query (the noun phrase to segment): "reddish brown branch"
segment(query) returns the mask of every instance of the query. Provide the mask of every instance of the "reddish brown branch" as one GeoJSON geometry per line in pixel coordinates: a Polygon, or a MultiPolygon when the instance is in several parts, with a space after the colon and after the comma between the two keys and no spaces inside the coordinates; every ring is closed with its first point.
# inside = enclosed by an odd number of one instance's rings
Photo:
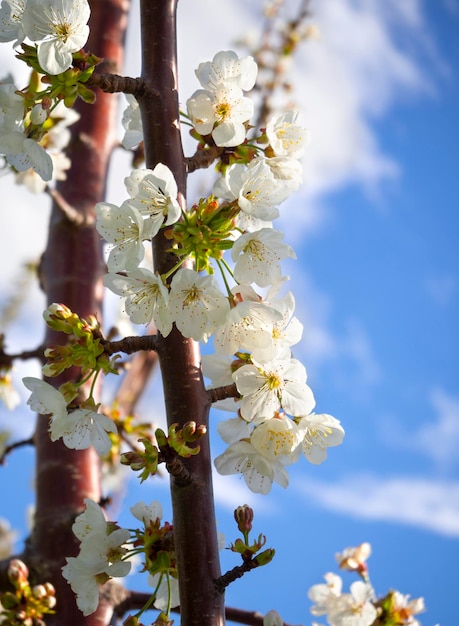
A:
{"type": "Polygon", "coordinates": [[[97,87],[106,93],[116,93],[121,92],[127,94],[131,94],[137,97],[140,97],[144,95],[146,88],[146,84],[144,78],[133,78],[110,73],[93,73],[86,83],[88,86],[97,87]]]}
{"type": "Polygon", "coordinates": [[[233,384],[220,387],[207,389],[207,394],[210,402],[212,403],[229,398],[238,398],[240,394],[237,390],[236,384],[233,384]]]}
{"type": "Polygon", "coordinates": [[[101,344],[104,348],[104,352],[110,356],[116,353],[121,352],[128,354],[132,354],[141,351],[156,351],[157,339],[156,335],[146,335],[144,336],[131,336],[115,341],[109,341],[105,339],[101,339],[101,344]]]}
{"type": "MultiPolygon", "coordinates": [[[[225,617],[228,622],[243,624],[247,626],[263,626],[263,621],[264,617],[259,611],[250,611],[232,607],[225,607],[225,617]]],[[[115,615],[119,620],[127,613],[131,611],[139,611],[147,602],[151,598],[151,594],[133,591],[128,591],[126,597],[115,608],[115,615]]],[[[171,610],[175,613],[180,613],[180,606],[171,610]]],[[[284,626],[290,626],[288,623],[284,622],[284,626]]]]}
{"type": "Polygon", "coordinates": [[[207,168],[218,158],[222,155],[225,149],[217,146],[211,146],[211,147],[199,150],[197,150],[193,156],[185,158],[185,161],[188,173],[201,169],[207,168]]]}

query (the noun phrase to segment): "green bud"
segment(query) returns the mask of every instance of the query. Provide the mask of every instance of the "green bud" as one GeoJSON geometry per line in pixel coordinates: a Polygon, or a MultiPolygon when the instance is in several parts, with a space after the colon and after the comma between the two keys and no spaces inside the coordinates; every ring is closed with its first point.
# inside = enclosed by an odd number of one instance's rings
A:
{"type": "Polygon", "coordinates": [[[275,553],[275,549],[268,549],[255,556],[253,560],[257,565],[258,566],[262,566],[267,564],[271,562],[274,557],[275,553]]]}

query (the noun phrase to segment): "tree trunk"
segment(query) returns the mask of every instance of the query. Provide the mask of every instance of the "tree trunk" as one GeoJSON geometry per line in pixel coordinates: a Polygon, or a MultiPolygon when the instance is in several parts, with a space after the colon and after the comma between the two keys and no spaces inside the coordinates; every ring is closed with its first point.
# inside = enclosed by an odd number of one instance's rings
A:
{"type": "MultiPolygon", "coordinates": [[[[79,226],[70,222],[55,203],[52,210],[47,247],[41,264],[41,275],[48,302],[63,303],[80,316],[97,315],[100,320],[103,290],[101,279],[104,269],[100,236],[95,229],[94,208],[97,202],[104,200],[108,166],[114,143],[114,130],[117,96],[98,92],[96,103],[90,107],[80,101],[76,107],[82,117],[72,128],[72,140],[67,153],[72,163],[67,180],[59,183],[58,190],[65,200],[87,219],[87,225],[79,226]]],[[[27,549],[27,560],[39,574],[40,581],[49,580],[56,588],[57,614],[46,619],[49,626],[94,626],[108,623],[111,609],[103,600],[97,611],[86,619],[76,606],[74,593],[60,572],[67,556],[74,556],[79,549],[71,528],[74,519],[84,508],[83,500],[88,497],[96,501],[100,500],[100,461],[94,448],[80,451],[68,450],[61,441],[52,443],[48,434],[48,419],[39,415],[36,430],[36,474],[37,498],[34,530],[27,549]]],[[[87,48],[105,59],[100,71],[119,72],[123,60],[124,42],[129,4],[128,0],[93,0],[91,4],[90,37],[87,48]]],[[[66,339],[48,330],[45,341],[47,345],[61,342],[66,339]]],[[[72,372],[66,371],[62,376],[48,381],[57,386],[72,376],[72,372]]]]}
{"type": "MultiPolygon", "coordinates": [[[[201,452],[185,461],[192,477],[191,483],[184,486],[171,477],[174,533],[180,585],[180,613],[182,626],[219,626],[224,623],[224,596],[216,591],[214,581],[220,574],[212,485],[211,462],[208,435],[200,440],[201,452]]],[[[141,0],[141,22],[143,61],[142,76],[146,83],[146,93],[140,100],[144,133],[146,164],[150,169],[160,162],[168,166],[174,174],[179,190],[180,200],[184,207],[186,194],[186,172],[179,126],[179,109],[177,87],[176,16],[177,0],[141,0]]],[[[168,424],[182,424],[190,420],[208,426],[209,403],[201,376],[199,344],[190,339],[184,339],[175,327],[167,338],[159,336],[158,350],[163,382],[168,424]]],[[[161,274],[171,269],[177,261],[176,257],[167,251],[170,244],[160,232],[153,242],[154,270],[161,274]]]]}

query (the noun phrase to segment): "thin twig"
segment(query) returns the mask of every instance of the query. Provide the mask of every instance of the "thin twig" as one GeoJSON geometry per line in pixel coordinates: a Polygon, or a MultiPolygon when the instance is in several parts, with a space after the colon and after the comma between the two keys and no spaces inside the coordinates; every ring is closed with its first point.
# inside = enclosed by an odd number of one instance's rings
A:
{"type": "Polygon", "coordinates": [[[44,354],[45,346],[40,346],[32,350],[24,351],[14,354],[7,354],[0,348],[0,367],[11,367],[12,363],[16,360],[26,360],[34,358],[44,361],[44,354]]]}
{"type": "Polygon", "coordinates": [[[30,445],[34,445],[34,438],[30,436],[30,438],[18,441],[15,442],[5,447],[4,451],[0,457],[0,465],[4,465],[7,457],[9,453],[18,448],[30,445]]]}
{"type": "Polygon", "coordinates": [[[90,225],[94,223],[94,217],[91,216],[79,211],[66,201],[62,194],[58,191],[47,186],[46,186],[45,190],[53,200],[57,208],[63,213],[70,223],[76,226],[81,227],[90,225]]]}

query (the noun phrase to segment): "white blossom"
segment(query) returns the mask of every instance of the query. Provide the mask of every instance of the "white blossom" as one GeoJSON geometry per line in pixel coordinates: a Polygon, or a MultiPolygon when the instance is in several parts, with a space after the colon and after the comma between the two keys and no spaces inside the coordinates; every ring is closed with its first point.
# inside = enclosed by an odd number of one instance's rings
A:
{"type": "Polygon", "coordinates": [[[241,210],[250,216],[266,221],[270,221],[280,216],[277,206],[287,199],[290,193],[288,186],[276,178],[264,158],[253,159],[247,168],[241,164],[234,164],[227,168],[225,176],[217,180],[213,192],[215,196],[230,200],[236,200],[241,210]]]}
{"type": "Polygon", "coordinates": [[[15,40],[13,47],[17,46],[23,42],[26,36],[23,29],[22,18],[28,0],[3,0],[0,9],[0,42],[7,42],[15,40]]]}
{"type": "Polygon", "coordinates": [[[67,564],[62,567],[62,571],[63,577],[67,580],[76,596],[76,602],[78,607],[84,616],[90,615],[96,611],[99,603],[99,589],[97,577],[101,574],[99,564],[87,564],[81,558],[75,557],[66,557],[67,564]]]}
{"type": "Polygon", "coordinates": [[[256,232],[244,234],[235,241],[231,250],[232,259],[235,263],[234,272],[234,278],[240,283],[248,284],[255,283],[261,287],[265,287],[281,279],[281,272],[280,261],[286,257],[296,258],[293,249],[282,241],[284,237],[282,232],[269,228],[264,228],[256,232]]]}
{"type": "Polygon", "coordinates": [[[32,167],[43,180],[48,181],[52,179],[53,163],[51,157],[41,145],[34,140],[29,138],[20,130],[12,130],[4,132],[0,127],[0,154],[4,154],[7,162],[14,168],[19,171],[25,171],[32,167]]]}
{"type": "Polygon", "coordinates": [[[107,523],[105,516],[99,504],[89,498],[85,498],[84,501],[86,509],[76,517],[72,527],[72,533],[82,542],[91,532],[106,533],[107,523]]]}
{"type": "Polygon", "coordinates": [[[284,467],[280,461],[265,456],[257,450],[254,447],[249,441],[242,440],[231,444],[224,453],[216,457],[214,461],[215,466],[218,472],[223,475],[227,475],[241,473],[246,483],[250,490],[256,493],[267,494],[271,489],[274,480],[286,489],[289,481],[288,475],[284,467]]]}
{"type": "Polygon", "coordinates": [[[245,91],[252,89],[255,83],[258,69],[257,64],[251,56],[240,59],[236,53],[232,51],[221,51],[214,56],[211,62],[206,62],[200,63],[195,73],[203,88],[210,91],[216,90],[223,84],[236,86],[245,91]]]}
{"type": "Polygon", "coordinates": [[[72,64],[73,59],[72,54],[83,48],[89,36],[89,28],[87,24],[90,14],[90,8],[87,0],[61,0],[57,6],[55,0],[28,0],[23,16],[23,29],[29,39],[38,42],[38,61],[45,72],[52,75],[56,75],[66,71],[72,64]]]}
{"type": "Polygon", "coordinates": [[[127,548],[123,546],[130,539],[130,531],[122,528],[116,528],[112,531],[107,524],[105,530],[99,532],[93,531],[86,536],[81,543],[80,548],[79,558],[90,566],[97,565],[100,573],[105,573],[110,576],[123,577],[127,575],[131,568],[131,562],[122,559],[127,553],[127,548]]]}
{"type": "Polygon", "coordinates": [[[284,465],[288,465],[298,460],[302,435],[294,421],[284,414],[280,414],[263,422],[254,429],[251,435],[250,440],[253,447],[266,457],[279,461],[284,465]]]}
{"type": "Polygon", "coordinates": [[[124,148],[129,150],[135,147],[143,141],[143,129],[139,104],[136,98],[131,94],[125,94],[128,104],[127,108],[124,110],[122,118],[122,125],[125,130],[125,133],[121,142],[124,148]]]}
{"type": "Polygon", "coordinates": [[[332,607],[328,615],[328,621],[331,626],[371,626],[374,622],[378,614],[376,609],[371,600],[374,595],[372,587],[368,584],[362,581],[356,581],[350,585],[350,594],[344,594],[340,596],[332,607]]]}
{"type": "Polygon", "coordinates": [[[303,153],[305,144],[308,139],[308,131],[303,126],[298,111],[288,111],[269,121],[266,127],[266,134],[273,150],[276,156],[287,156],[295,158],[301,157],[303,153]]]}
{"type": "Polygon", "coordinates": [[[214,347],[217,354],[231,355],[241,350],[250,351],[260,348],[265,348],[272,345],[272,331],[274,323],[281,318],[281,314],[273,308],[260,302],[245,300],[230,309],[224,324],[217,328],[214,334],[214,347]]]}
{"type": "Polygon", "coordinates": [[[43,415],[50,415],[51,419],[49,427],[50,439],[54,441],[62,437],[65,445],[72,449],[85,449],[93,445],[100,455],[106,455],[111,447],[111,441],[106,432],[117,432],[114,422],[106,416],[89,409],[78,409],[68,413],[65,399],[59,391],[52,386],[42,380],[26,376],[23,380],[24,384],[32,393],[27,403],[36,412],[43,415]]]}
{"type": "Polygon", "coordinates": [[[334,554],[340,568],[349,571],[361,571],[366,568],[366,561],[371,554],[371,546],[367,541],[355,547],[349,547],[344,549],[343,552],[334,554]]]}
{"type": "MultiPolygon", "coordinates": [[[[221,421],[217,425],[217,432],[225,443],[230,444],[243,439],[250,438],[252,428],[250,424],[240,416],[221,421]]],[[[237,410],[238,406],[236,404],[234,410],[237,410]]]]}
{"type": "Polygon", "coordinates": [[[301,339],[303,331],[303,325],[293,314],[295,307],[295,300],[292,293],[288,292],[283,298],[270,300],[268,295],[268,299],[266,303],[279,312],[282,317],[273,324],[272,333],[272,343],[266,348],[260,348],[253,350],[252,357],[258,361],[263,362],[279,358],[288,358],[291,354],[290,347],[297,344],[301,339]]]}
{"type": "Polygon", "coordinates": [[[325,615],[333,610],[336,604],[338,599],[341,595],[342,587],[342,577],[330,572],[324,575],[325,583],[314,584],[308,591],[308,597],[316,604],[311,609],[311,613],[314,615],[325,615]]]}
{"type": "Polygon", "coordinates": [[[182,268],[175,275],[171,283],[171,288],[169,298],[169,309],[173,319],[181,333],[186,337],[190,337],[197,341],[202,339],[207,340],[208,336],[219,326],[224,323],[230,308],[228,299],[220,290],[214,277],[209,275],[200,275],[196,272],[187,268],[182,268]]]}
{"type": "Polygon", "coordinates": [[[306,383],[306,371],[303,365],[294,358],[273,360],[265,363],[255,363],[245,365],[238,369],[233,375],[238,391],[242,395],[241,408],[241,414],[247,421],[252,421],[256,424],[271,417],[281,408],[292,415],[296,415],[312,410],[315,404],[314,398],[311,389],[306,383]]]}
{"type": "Polygon", "coordinates": [[[211,134],[217,146],[226,147],[236,146],[244,142],[246,135],[245,123],[250,119],[253,114],[254,108],[253,101],[243,95],[243,91],[239,87],[223,84],[211,91],[201,90],[196,90],[187,101],[187,112],[196,131],[202,135],[211,134]]]}
{"type": "Polygon", "coordinates": [[[20,404],[21,400],[19,395],[12,383],[11,370],[0,368],[0,400],[3,402],[7,409],[12,410],[20,404]]]}
{"type": "Polygon", "coordinates": [[[342,443],[344,436],[344,430],[339,421],[332,416],[325,414],[316,414],[312,413],[301,418],[298,426],[303,429],[304,437],[302,444],[304,453],[308,461],[314,464],[321,464],[327,457],[327,448],[339,445],[342,443]]]}
{"type": "Polygon", "coordinates": [[[164,573],[160,574],[159,573],[152,575],[150,574],[147,579],[148,585],[156,589],[156,596],[153,603],[156,608],[162,611],[167,611],[169,604],[169,584],[170,586],[171,601],[170,606],[173,608],[179,606],[180,602],[179,593],[179,585],[178,580],[174,577],[164,573]],[[169,578],[169,583],[167,579],[167,578],[169,578]]]}
{"type": "Polygon", "coordinates": [[[137,519],[144,522],[147,527],[151,521],[154,522],[158,519],[162,519],[163,515],[162,504],[158,501],[154,500],[148,505],[141,501],[137,502],[134,506],[130,507],[130,510],[133,516],[137,519]]]}
{"type": "Polygon", "coordinates": [[[50,437],[52,441],[62,438],[65,445],[71,449],[86,449],[93,445],[97,452],[102,456],[107,455],[111,448],[111,441],[107,433],[110,432],[117,434],[116,424],[110,418],[103,414],[94,411],[90,409],[80,408],[68,413],[58,415],[54,415],[49,428],[50,437]]]}
{"type": "Polygon", "coordinates": [[[265,162],[270,168],[275,178],[276,179],[281,181],[292,191],[296,191],[302,183],[302,167],[299,161],[290,157],[276,156],[275,157],[265,158],[265,162]]]}
{"type": "Polygon", "coordinates": [[[143,242],[151,239],[153,231],[151,222],[144,219],[138,210],[125,201],[120,207],[106,202],[96,203],[96,227],[98,231],[107,242],[112,245],[107,262],[109,272],[114,272],[136,269],[144,256],[144,247],[143,242]]]}
{"type": "Polygon", "coordinates": [[[177,200],[178,190],[176,182],[172,172],[165,164],[158,163],[153,170],[149,169],[135,169],[125,180],[126,187],[131,199],[126,202],[139,211],[141,215],[149,219],[152,236],[156,235],[162,226],[175,223],[181,217],[181,209],[177,200]]]}
{"type": "Polygon", "coordinates": [[[140,268],[136,270],[129,271],[123,276],[116,274],[108,274],[103,277],[104,285],[115,293],[126,298],[125,304],[126,312],[133,323],[138,324],[148,324],[153,319],[159,331],[166,337],[172,329],[172,320],[168,306],[169,292],[160,278],[149,270],[144,268],[140,268]]]}

